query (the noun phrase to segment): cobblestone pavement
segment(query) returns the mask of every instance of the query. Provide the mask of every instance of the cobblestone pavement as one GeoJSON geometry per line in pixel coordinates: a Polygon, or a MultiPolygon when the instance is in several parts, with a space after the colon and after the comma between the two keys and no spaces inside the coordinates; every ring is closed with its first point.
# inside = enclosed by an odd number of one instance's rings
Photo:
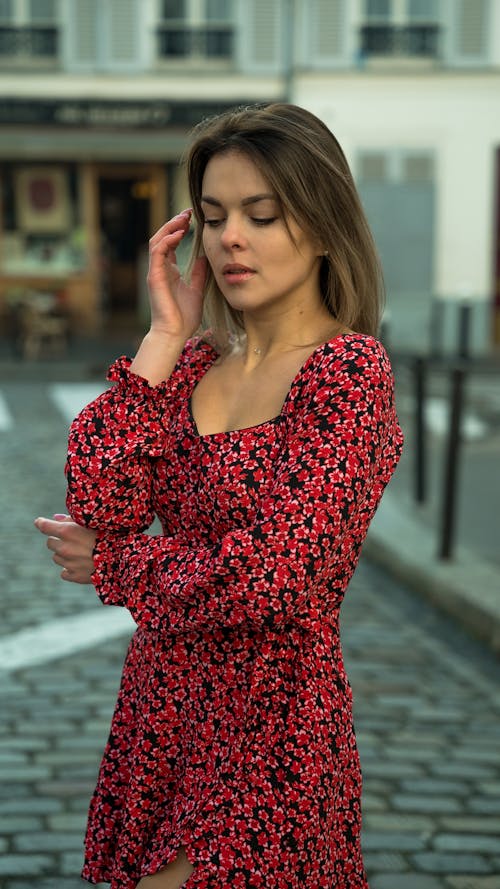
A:
{"type": "MultiPolygon", "coordinates": [[[[0,624],[0,635],[79,611],[96,607],[95,597],[85,588],[59,581],[57,571],[49,570],[41,536],[33,528],[33,520],[38,515],[50,516],[56,512],[64,512],[65,484],[63,471],[66,449],[68,419],[57,407],[53,397],[54,387],[44,382],[36,383],[3,383],[0,388],[0,394],[11,424],[0,432],[0,482],[4,505],[0,518],[0,531],[2,543],[2,574],[8,585],[2,596],[2,620],[0,624]]],[[[68,383],[67,390],[70,394],[75,387],[68,383]]],[[[100,383],[95,388],[99,391],[100,383]]]]}
{"type": "MultiPolygon", "coordinates": [[[[348,593],[343,613],[344,653],[355,696],[355,719],[364,777],[364,848],[371,889],[500,889],[500,663],[465,633],[363,559],[348,593]]],[[[0,691],[0,889],[76,889],[84,885],[78,877],[86,810],[109,724],[127,640],[126,636],[68,656],[1,676],[0,691]]],[[[2,519],[7,544],[2,589],[3,635],[62,616],[101,608],[90,588],[61,583],[31,523],[33,515],[61,510],[64,486],[61,468],[64,457],[66,421],[48,398],[45,385],[11,384],[4,391],[15,423],[0,435],[0,462],[5,503],[2,519]]]]}

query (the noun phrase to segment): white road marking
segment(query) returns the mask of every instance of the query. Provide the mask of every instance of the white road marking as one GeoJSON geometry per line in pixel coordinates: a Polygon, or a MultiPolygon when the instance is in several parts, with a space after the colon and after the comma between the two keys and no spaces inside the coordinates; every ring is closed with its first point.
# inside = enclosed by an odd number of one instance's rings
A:
{"type": "Polygon", "coordinates": [[[131,635],[136,626],[127,609],[107,606],[101,608],[94,612],[85,612],[69,617],[57,619],[31,628],[19,631],[4,638],[0,638],[0,671],[8,672],[49,662],[95,646],[111,639],[125,635],[131,635]]]}
{"type": "Polygon", "coordinates": [[[52,400],[68,424],[70,424],[77,414],[88,404],[106,389],[106,384],[92,383],[65,383],[61,384],[54,384],[49,387],[49,394],[52,400]]]}
{"type": "Polygon", "coordinates": [[[7,402],[0,392],[0,431],[7,431],[12,428],[13,424],[13,419],[8,407],[7,402]]]}

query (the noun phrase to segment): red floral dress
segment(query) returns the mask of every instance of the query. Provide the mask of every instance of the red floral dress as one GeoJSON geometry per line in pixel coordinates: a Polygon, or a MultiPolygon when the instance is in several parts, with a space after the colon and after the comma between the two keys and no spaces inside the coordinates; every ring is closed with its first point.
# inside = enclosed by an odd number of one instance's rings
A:
{"type": "Polygon", "coordinates": [[[83,876],[90,882],[110,882],[113,889],[134,889],[140,878],[164,867],[183,845],[195,869],[186,883],[187,889],[247,889],[367,889],[360,847],[361,777],[352,720],[352,700],[339,642],[339,610],[370,521],[399,457],[403,441],[394,408],[392,373],[384,348],[372,337],[350,333],[323,344],[311,354],[295,378],[279,416],[252,428],[199,436],[190,409],[191,392],[218,354],[203,338],[188,342],[169,380],[154,387],[129,371],[126,358],[115,363],[109,377],[118,383],[81,412],[71,427],[67,468],[69,512],[77,522],[98,529],[93,582],[103,603],[128,607],[138,626],[127,655],[118,700],[89,815],[83,876]],[[144,532],[158,515],[164,532],[154,537],[144,532]]]}

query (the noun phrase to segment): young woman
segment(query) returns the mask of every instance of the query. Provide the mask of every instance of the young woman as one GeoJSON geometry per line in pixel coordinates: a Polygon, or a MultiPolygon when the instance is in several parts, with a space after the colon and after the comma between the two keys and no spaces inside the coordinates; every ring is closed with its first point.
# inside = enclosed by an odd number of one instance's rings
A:
{"type": "Polygon", "coordinates": [[[67,466],[69,518],[36,521],[67,581],[93,583],[103,603],[128,607],[138,626],[129,649],[111,731],[89,815],[84,879],[109,882],[114,889],[262,887],[269,889],[367,889],[360,846],[361,777],[352,721],[352,702],[339,641],[339,610],[370,522],[399,457],[402,441],[394,406],[392,376],[386,352],[376,339],[382,283],[373,243],[344,155],[333,135],[317,118],[299,107],[278,104],[237,110],[204,123],[196,129],[187,164],[193,207],[166,223],[150,241],[151,326],[134,360],[120,359],[110,371],[114,386],[84,410],[72,425],[67,466]],[[195,217],[193,259],[188,284],[178,273],[175,252],[195,217]],[[162,522],[162,535],[145,534],[156,513],[162,522]]]}

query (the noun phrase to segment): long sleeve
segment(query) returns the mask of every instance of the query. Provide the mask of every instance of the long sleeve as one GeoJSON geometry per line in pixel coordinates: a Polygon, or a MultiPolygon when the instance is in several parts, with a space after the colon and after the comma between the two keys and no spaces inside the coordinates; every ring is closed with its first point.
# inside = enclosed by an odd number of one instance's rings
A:
{"type": "Polygon", "coordinates": [[[191,340],[186,345],[170,378],[157,386],[150,386],[146,380],[130,371],[130,359],[121,357],[112,365],[107,379],[115,384],[82,411],[70,427],[68,453],[66,464],[67,492],[66,502],[69,513],[76,522],[94,529],[141,531],[149,527],[154,517],[152,498],[152,480],[155,460],[168,453],[172,412],[178,410],[178,404],[187,382],[187,377],[199,340],[191,340]]]}
{"type": "Polygon", "coordinates": [[[312,389],[299,410],[292,414],[271,485],[251,526],[228,532],[214,546],[185,546],[175,538],[160,536],[153,537],[122,527],[118,532],[109,527],[98,535],[93,582],[103,603],[128,606],[136,622],[148,629],[169,632],[203,631],[241,626],[277,629],[297,622],[308,625],[327,616],[332,607],[336,582],[342,580],[342,570],[360,547],[369,522],[399,458],[402,442],[393,402],[392,376],[386,353],[377,341],[360,335],[338,349],[333,345],[323,350],[312,389]]]}

